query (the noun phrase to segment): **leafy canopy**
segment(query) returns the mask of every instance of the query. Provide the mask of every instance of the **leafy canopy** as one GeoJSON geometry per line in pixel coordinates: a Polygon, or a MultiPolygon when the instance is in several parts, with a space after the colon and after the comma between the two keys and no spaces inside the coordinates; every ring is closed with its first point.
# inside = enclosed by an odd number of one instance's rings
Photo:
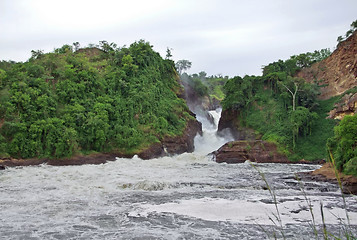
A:
{"type": "Polygon", "coordinates": [[[151,144],[160,141],[166,136],[174,136],[182,133],[187,121],[191,118],[184,100],[177,96],[182,91],[175,69],[174,62],[168,59],[164,60],[152,47],[148,42],[141,40],[126,47],[118,48],[116,44],[101,41],[99,47],[84,48],[80,49],[78,41],[74,44],[75,50],[69,45],[65,45],[51,53],[43,53],[43,51],[32,51],[32,57],[26,63],[0,63],[0,156],[9,156],[23,158],[41,157],[58,158],[69,157],[81,152],[86,153],[93,151],[111,151],[123,153],[135,153],[147,147],[151,144]]]}

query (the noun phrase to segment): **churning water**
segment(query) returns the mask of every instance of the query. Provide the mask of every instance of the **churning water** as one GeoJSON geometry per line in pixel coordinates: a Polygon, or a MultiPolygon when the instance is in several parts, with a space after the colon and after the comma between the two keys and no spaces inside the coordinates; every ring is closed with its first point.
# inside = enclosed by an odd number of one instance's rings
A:
{"type": "MultiPolygon", "coordinates": [[[[136,157],[129,159],[119,158],[115,161],[100,165],[69,166],[61,167],[43,165],[30,167],[9,168],[0,172],[0,239],[266,239],[281,231],[273,223],[277,214],[275,206],[263,180],[250,163],[238,164],[216,164],[206,153],[215,150],[227,140],[216,136],[215,131],[216,127],[203,120],[204,126],[204,135],[196,137],[196,152],[144,161],[136,157]]],[[[294,179],[294,173],[314,170],[320,166],[306,165],[256,164],[274,190],[277,197],[279,213],[282,220],[283,231],[287,239],[307,239],[314,238],[313,232],[310,226],[311,215],[299,182],[294,179]]],[[[342,226],[341,222],[347,223],[343,202],[337,187],[329,183],[303,182],[306,196],[310,201],[313,208],[316,223],[321,229],[320,201],[324,206],[324,215],[328,230],[338,233],[342,226]]],[[[356,197],[346,197],[352,232],[357,224],[357,214],[356,197]]],[[[220,112],[211,112],[217,122],[220,112]]]]}

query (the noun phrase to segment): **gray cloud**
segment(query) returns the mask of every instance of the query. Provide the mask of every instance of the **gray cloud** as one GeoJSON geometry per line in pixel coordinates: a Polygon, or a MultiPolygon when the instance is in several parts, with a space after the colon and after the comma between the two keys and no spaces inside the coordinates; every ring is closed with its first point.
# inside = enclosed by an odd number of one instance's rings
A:
{"type": "Polygon", "coordinates": [[[234,1],[230,0],[158,0],[146,1],[142,0],[122,1],[100,0],[75,1],[65,0],[58,1],[34,0],[30,1],[20,0],[2,0],[0,4],[0,28],[2,32],[0,39],[0,59],[22,61],[26,61],[30,56],[31,50],[41,50],[50,51],[65,44],[79,41],[82,46],[104,40],[122,45],[128,45],[136,40],[144,39],[148,41],[164,56],[167,47],[173,48],[174,60],[187,59],[194,63],[190,72],[205,71],[209,74],[238,75],[261,73],[261,66],[280,59],[285,59],[292,55],[324,48],[333,48],[336,44],[337,36],[344,34],[352,21],[356,20],[357,0],[305,0],[295,1],[271,0],[267,1],[251,0],[234,1]]]}

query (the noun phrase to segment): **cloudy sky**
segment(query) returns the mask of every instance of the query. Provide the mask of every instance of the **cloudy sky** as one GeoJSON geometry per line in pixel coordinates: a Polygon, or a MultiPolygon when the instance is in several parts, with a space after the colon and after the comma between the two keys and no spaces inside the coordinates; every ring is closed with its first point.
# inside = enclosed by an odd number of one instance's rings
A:
{"type": "Polygon", "coordinates": [[[286,59],[295,54],[327,48],[334,50],[338,36],[345,34],[353,21],[357,19],[357,0],[351,0],[124,0],[0,0],[0,60],[27,61],[31,54],[31,50],[42,50],[49,52],[65,44],[71,44],[77,41],[83,46],[103,40],[116,43],[120,46],[128,45],[137,40],[143,39],[150,42],[159,53],[164,57],[167,48],[172,48],[173,60],[187,59],[192,62],[192,68],[189,73],[205,71],[210,75],[219,74],[232,76],[250,74],[261,75],[261,66],[280,59],[286,59]]]}

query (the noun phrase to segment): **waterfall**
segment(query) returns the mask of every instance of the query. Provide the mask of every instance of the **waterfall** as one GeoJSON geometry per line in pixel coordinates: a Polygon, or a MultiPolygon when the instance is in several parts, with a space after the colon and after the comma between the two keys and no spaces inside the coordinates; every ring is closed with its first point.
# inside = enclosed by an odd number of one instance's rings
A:
{"type": "Polygon", "coordinates": [[[218,123],[221,116],[222,108],[217,108],[219,109],[203,112],[206,114],[197,114],[196,117],[198,121],[202,123],[202,129],[203,133],[201,137],[201,135],[197,135],[194,140],[195,148],[195,153],[206,155],[216,150],[226,143],[234,140],[233,136],[228,132],[223,136],[218,136],[217,132],[218,128],[218,123]],[[207,118],[209,117],[212,121],[207,118]]]}

